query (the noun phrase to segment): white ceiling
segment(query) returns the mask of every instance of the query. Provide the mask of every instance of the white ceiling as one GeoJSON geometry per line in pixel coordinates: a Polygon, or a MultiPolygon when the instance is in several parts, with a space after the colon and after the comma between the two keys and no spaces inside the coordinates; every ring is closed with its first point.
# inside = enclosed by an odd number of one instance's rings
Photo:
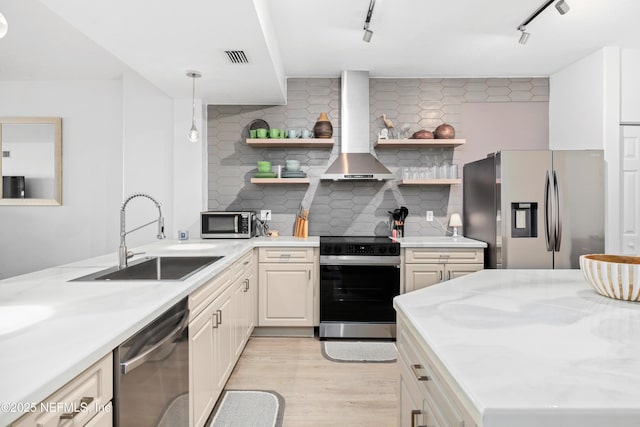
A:
{"type": "Polygon", "coordinates": [[[0,0],[0,10],[9,20],[9,33],[0,42],[0,80],[94,79],[115,78],[129,66],[173,98],[191,97],[191,81],[185,74],[187,70],[198,70],[204,75],[196,84],[197,96],[212,104],[279,104],[285,102],[286,77],[337,77],[343,69],[369,70],[372,77],[436,77],[547,76],[603,46],[640,47],[640,0],[567,0],[571,11],[562,17],[551,5],[527,27],[532,36],[526,45],[519,45],[517,26],[542,4],[545,0],[377,0],[370,27],[374,33],[371,43],[362,42],[363,23],[370,0],[181,0],[0,0]],[[251,63],[239,65],[229,63],[224,53],[225,49],[244,50],[251,63]]]}

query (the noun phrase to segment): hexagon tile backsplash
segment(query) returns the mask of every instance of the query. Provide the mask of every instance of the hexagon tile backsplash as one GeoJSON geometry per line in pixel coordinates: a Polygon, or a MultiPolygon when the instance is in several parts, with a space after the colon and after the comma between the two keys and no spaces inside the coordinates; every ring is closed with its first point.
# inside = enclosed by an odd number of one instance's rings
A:
{"type": "MultiPolygon", "coordinates": [[[[444,230],[438,226],[437,220],[445,226],[450,213],[462,211],[462,185],[399,186],[394,182],[335,182],[319,181],[320,176],[340,152],[340,78],[298,78],[288,80],[287,104],[276,106],[208,106],[209,190],[208,210],[273,210],[270,228],[279,230],[281,235],[292,235],[295,216],[301,204],[310,210],[309,235],[386,235],[390,233],[388,212],[402,205],[410,210],[405,225],[405,236],[444,235],[444,230]],[[321,112],[327,112],[333,126],[334,148],[254,148],[244,142],[249,135],[249,124],[255,119],[265,119],[272,128],[307,129],[311,130],[321,112]],[[259,160],[269,160],[274,165],[283,165],[285,159],[298,159],[310,178],[310,184],[261,185],[250,182],[259,160]],[[432,210],[437,221],[427,223],[424,218],[427,210],[432,210]]],[[[452,148],[394,149],[372,149],[379,131],[383,126],[381,115],[386,114],[397,126],[410,125],[412,132],[422,128],[431,129],[444,122],[452,124],[456,129],[456,138],[464,138],[464,124],[461,120],[461,105],[466,102],[548,102],[548,78],[488,79],[469,79],[370,79],[371,150],[393,173],[404,167],[457,163],[456,150],[452,148]]]]}

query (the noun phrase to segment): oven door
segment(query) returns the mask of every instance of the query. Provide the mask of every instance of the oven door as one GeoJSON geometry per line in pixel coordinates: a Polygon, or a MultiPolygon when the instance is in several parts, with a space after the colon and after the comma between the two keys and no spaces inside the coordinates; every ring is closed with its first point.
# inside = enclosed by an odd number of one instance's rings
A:
{"type": "Polygon", "coordinates": [[[396,316],[393,307],[393,298],[399,294],[400,286],[400,258],[396,256],[321,256],[320,267],[320,337],[394,338],[396,316]],[[372,332],[381,325],[382,333],[372,332]]]}

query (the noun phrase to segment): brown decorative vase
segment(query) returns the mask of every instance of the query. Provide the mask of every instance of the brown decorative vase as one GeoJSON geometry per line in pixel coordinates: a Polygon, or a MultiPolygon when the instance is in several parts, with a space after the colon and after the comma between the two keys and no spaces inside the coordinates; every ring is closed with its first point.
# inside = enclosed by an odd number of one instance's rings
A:
{"type": "Polygon", "coordinates": [[[322,112],[314,126],[313,130],[315,138],[331,138],[333,133],[333,128],[331,123],[326,113],[322,112]]]}
{"type": "Polygon", "coordinates": [[[434,133],[435,139],[454,139],[455,137],[455,130],[453,126],[445,123],[443,123],[436,128],[433,133],[434,133]]]}

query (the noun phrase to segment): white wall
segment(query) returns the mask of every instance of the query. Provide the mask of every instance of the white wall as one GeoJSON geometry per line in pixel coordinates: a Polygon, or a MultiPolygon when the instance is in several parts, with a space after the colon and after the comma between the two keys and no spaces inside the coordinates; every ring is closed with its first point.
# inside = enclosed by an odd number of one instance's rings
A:
{"type": "Polygon", "coordinates": [[[0,116],[62,116],[63,144],[63,206],[0,206],[0,279],[113,251],[118,241],[118,217],[117,206],[121,199],[122,177],[121,157],[122,147],[122,83],[118,80],[104,81],[70,81],[0,82],[0,116]]]}
{"type": "Polygon", "coordinates": [[[606,47],[595,52],[559,71],[550,76],[549,131],[549,149],[573,150],[578,149],[603,149],[607,168],[605,188],[605,250],[609,253],[619,252],[621,247],[621,202],[620,129],[620,49],[615,47],[606,47]]]}
{"type": "MultiPolygon", "coordinates": [[[[123,77],[123,146],[122,159],[123,165],[122,198],[118,205],[111,208],[117,210],[122,202],[129,196],[135,193],[146,193],[161,203],[167,237],[172,237],[173,221],[172,213],[173,201],[173,100],[134,72],[126,72],[123,77]]],[[[158,210],[152,202],[145,198],[136,198],[126,206],[126,229],[130,230],[158,217],[158,210]]],[[[152,225],[126,236],[126,243],[129,248],[156,240],[157,226],[152,225]]]]}
{"type": "Polygon", "coordinates": [[[199,213],[207,209],[207,143],[206,108],[198,98],[196,102],[196,126],[201,136],[200,141],[195,143],[188,140],[187,133],[191,126],[192,99],[176,99],[173,104],[174,118],[174,140],[173,163],[174,175],[173,188],[174,198],[173,221],[174,228],[167,231],[167,237],[177,238],[177,230],[188,230],[190,238],[200,238],[200,218],[199,213]]]}
{"type": "MultiPolygon", "coordinates": [[[[20,274],[108,253],[115,254],[119,243],[120,207],[124,199],[134,192],[148,193],[161,203],[168,237],[173,237],[173,206],[174,158],[173,135],[173,100],[135,73],[125,72],[122,80],[49,82],[0,82],[0,116],[60,116],[63,120],[63,204],[57,207],[0,206],[0,279],[20,274]]],[[[137,198],[127,206],[127,231],[158,217],[157,207],[147,199],[137,198]]],[[[150,226],[126,236],[129,249],[155,240],[157,227],[150,226]]]]}

